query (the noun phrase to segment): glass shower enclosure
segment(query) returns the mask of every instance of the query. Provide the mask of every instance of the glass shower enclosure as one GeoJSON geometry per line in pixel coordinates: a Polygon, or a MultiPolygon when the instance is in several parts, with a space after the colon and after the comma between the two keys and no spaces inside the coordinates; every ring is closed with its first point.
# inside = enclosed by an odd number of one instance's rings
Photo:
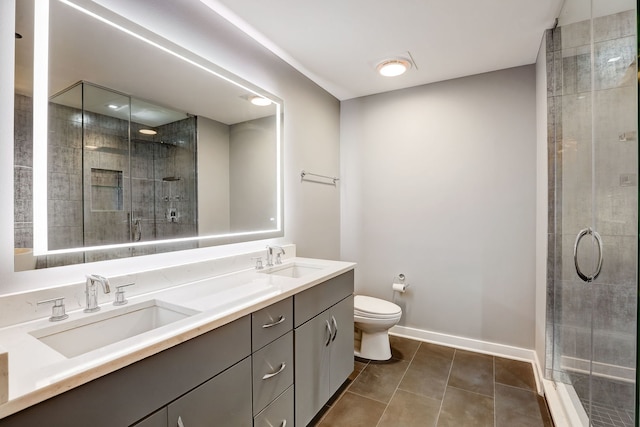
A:
{"type": "MultiPolygon", "coordinates": [[[[122,93],[86,82],[80,82],[52,96],[49,108],[48,199],[49,231],[49,249],[60,249],[158,240],[197,235],[196,117],[143,101],[122,93]]],[[[146,245],[133,247],[47,256],[47,266],[96,261],[131,255],[125,252],[135,251],[137,255],[177,249],[171,245],[146,245]]],[[[180,243],[188,246],[194,243],[180,243]]]]}
{"type": "Polygon", "coordinates": [[[572,1],[566,0],[557,27],[547,33],[548,104],[549,108],[549,239],[547,290],[547,349],[545,376],[560,385],[584,426],[637,426],[636,397],[638,283],[637,278],[638,218],[638,94],[636,2],[608,0],[572,1]]]}

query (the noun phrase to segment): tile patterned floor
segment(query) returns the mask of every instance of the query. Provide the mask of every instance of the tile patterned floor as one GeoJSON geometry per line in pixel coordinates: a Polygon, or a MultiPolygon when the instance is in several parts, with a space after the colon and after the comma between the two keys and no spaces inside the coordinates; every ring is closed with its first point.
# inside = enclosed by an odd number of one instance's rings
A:
{"type": "Polygon", "coordinates": [[[530,364],[391,336],[392,360],[381,363],[356,360],[354,372],[342,388],[310,425],[320,427],[412,427],[416,426],[459,427],[473,426],[508,427],[553,427],[544,398],[536,393],[533,372],[530,364]]]}

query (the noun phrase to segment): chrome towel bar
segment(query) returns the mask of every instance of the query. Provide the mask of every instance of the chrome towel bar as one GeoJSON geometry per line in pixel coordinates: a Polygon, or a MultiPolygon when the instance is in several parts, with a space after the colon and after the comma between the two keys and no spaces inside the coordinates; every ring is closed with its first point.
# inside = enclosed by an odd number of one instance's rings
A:
{"type": "Polygon", "coordinates": [[[332,185],[336,185],[340,178],[317,174],[309,172],[302,170],[300,176],[301,174],[301,180],[305,180],[307,181],[319,183],[332,185]],[[306,178],[307,176],[311,176],[319,178],[326,179],[331,181],[333,182],[326,182],[318,180],[306,178]]]}

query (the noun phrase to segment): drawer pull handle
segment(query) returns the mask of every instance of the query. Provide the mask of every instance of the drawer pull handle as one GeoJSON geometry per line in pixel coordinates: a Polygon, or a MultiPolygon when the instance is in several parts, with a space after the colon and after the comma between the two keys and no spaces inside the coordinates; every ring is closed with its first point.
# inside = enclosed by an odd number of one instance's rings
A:
{"type": "Polygon", "coordinates": [[[285,370],[286,366],[286,362],[282,362],[280,367],[277,371],[267,374],[265,374],[262,378],[263,380],[267,380],[276,376],[285,370]]]}
{"type": "Polygon", "coordinates": [[[328,331],[328,335],[327,339],[325,343],[325,346],[327,346],[331,343],[331,339],[333,334],[331,327],[331,326],[328,320],[325,320],[326,324],[326,327],[328,331]]]}
{"type": "Polygon", "coordinates": [[[287,423],[286,419],[284,420],[283,420],[280,426],[281,427],[286,427],[287,423]]]}
{"type": "Polygon", "coordinates": [[[270,328],[280,324],[284,322],[286,319],[284,315],[281,315],[278,320],[272,323],[262,325],[262,328],[270,328]]]}
{"type": "Polygon", "coordinates": [[[177,422],[177,427],[184,427],[183,420],[182,422],[181,416],[179,416],[177,422]]]}
{"type": "Polygon", "coordinates": [[[334,316],[331,317],[334,330],[332,338],[331,336],[331,342],[335,341],[338,331],[337,321],[336,320],[334,316]]]}

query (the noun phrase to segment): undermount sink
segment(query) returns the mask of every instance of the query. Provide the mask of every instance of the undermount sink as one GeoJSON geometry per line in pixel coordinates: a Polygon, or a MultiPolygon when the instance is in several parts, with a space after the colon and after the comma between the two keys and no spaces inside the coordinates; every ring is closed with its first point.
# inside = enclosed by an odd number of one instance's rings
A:
{"type": "Polygon", "coordinates": [[[157,300],[151,300],[138,304],[128,305],[118,309],[102,312],[83,318],[30,332],[30,334],[45,344],[68,358],[74,357],[172,323],[200,312],[172,304],[157,300]]]}
{"type": "Polygon", "coordinates": [[[305,276],[309,274],[316,273],[323,269],[323,266],[307,264],[298,263],[288,264],[289,265],[275,266],[264,273],[275,275],[294,278],[299,278],[305,276]]]}

